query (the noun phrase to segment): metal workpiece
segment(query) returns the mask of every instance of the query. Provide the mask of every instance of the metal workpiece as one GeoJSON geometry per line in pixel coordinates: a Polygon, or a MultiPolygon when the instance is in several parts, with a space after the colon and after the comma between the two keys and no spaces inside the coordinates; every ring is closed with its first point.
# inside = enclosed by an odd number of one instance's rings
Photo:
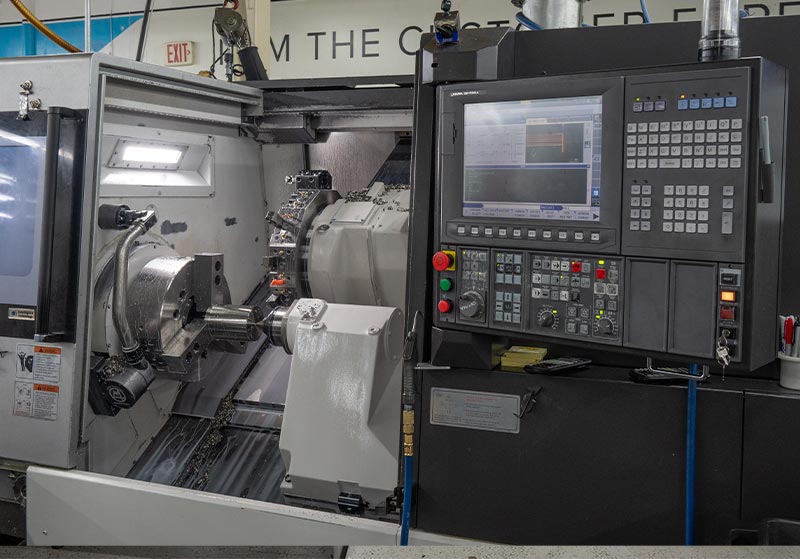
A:
{"type": "Polygon", "coordinates": [[[741,53],[741,41],[739,35],[739,23],[740,19],[739,4],[738,0],[704,0],[702,26],[702,35],[699,45],[699,59],[703,62],[739,58],[741,53]]]}
{"type": "Polygon", "coordinates": [[[115,257],[115,272],[113,304],[113,316],[114,324],[122,344],[122,349],[125,354],[134,354],[139,348],[139,343],[129,323],[127,315],[128,303],[128,267],[131,250],[135,242],[155,224],[155,212],[149,211],[135,222],[127,233],[123,236],[119,242],[115,257]]]}
{"type": "Polygon", "coordinates": [[[247,342],[257,341],[261,336],[261,327],[264,320],[263,313],[259,307],[229,306],[215,306],[208,309],[205,313],[203,320],[208,326],[211,336],[217,340],[236,342],[242,341],[247,342]]]}
{"type": "Polygon", "coordinates": [[[583,21],[583,11],[585,0],[526,0],[522,6],[523,14],[529,19],[544,29],[573,28],[579,27],[583,21]]]}
{"type": "Polygon", "coordinates": [[[270,341],[273,345],[283,347],[287,354],[291,354],[291,349],[287,342],[286,328],[289,314],[293,307],[276,307],[269,315],[266,320],[263,328],[270,341]]]}

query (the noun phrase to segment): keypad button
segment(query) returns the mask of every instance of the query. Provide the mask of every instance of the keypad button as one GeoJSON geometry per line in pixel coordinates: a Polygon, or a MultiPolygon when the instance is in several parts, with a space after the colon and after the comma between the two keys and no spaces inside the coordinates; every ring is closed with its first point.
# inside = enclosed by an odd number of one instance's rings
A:
{"type": "Polygon", "coordinates": [[[640,145],[646,145],[648,141],[648,136],[645,134],[640,134],[637,139],[637,143],[640,145]]]}
{"type": "Polygon", "coordinates": [[[644,195],[648,196],[652,194],[652,186],[648,184],[642,185],[641,192],[644,195]]]}
{"type": "Polygon", "coordinates": [[[671,222],[664,222],[662,225],[662,230],[665,232],[672,232],[673,230],[673,223],[671,222]]]}
{"type": "Polygon", "coordinates": [[[695,133],[694,138],[695,143],[703,143],[705,139],[705,134],[703,133],[695,133]]]}
{"type": "Polygon", "coordinates": [[[721,156],[726,156],[730,155],[731,147],[732,146],[722,145],[718,147],[718,154],[721,156]]]}
{"type": "Polygon", "coordinates": [[[680,156],[681,154],[681,147],[679,146],[674,146],[670,148],[670,156],[675,157],[680,156]]]}
{"type": "Polygon", "coordinates": [[[683,146],[682,149],[682,155],[685,156],[689,156],[693,155],[693,148],[690,146],[683,146]]]}
{"type": "Polygon", "coordinates": [[[691,99],[689,105],[690,109],[693,110],[697,110],[701,108],[701,100],[699,99],[691,99]]]}
{"type": "Polygon", "coordinates": [[[735,143],[742,142],[743,138],[742,132],[732,132],[730,136],[730,140],[735,143]]]}
{"type": "Polygon", "coordinates": [[[683,233],[685,230],[685,224],[682,222],[676,222],[674,226],[674,231],[677,233],[683,233]]]}
{"type": "Polygon", "coordinates": [[[647,220],[651,219],[651,210],[647,209],[643,209],[645,210],[641,210],[641,218],[645,220],[647,220]]]}
{"type": "Polygon", "coordinates": [[[718,136],[720,144],[721,143],[727,143],[731,141],[730,138],[730,133],[726,132],[720,132],[718,136]]]}
{"type": "Polygon", "coordinates": [[[641,159],[637,161],[637,169],[646,169],[647,167],[647,160],[645,159],[641,159]]]}
{"type": "Polygon", "coordinates": [[[741,119],[733,119],[731,122],[731,128],[734,130],[741,130],[743,127],[743,120],[741,119]]]}
{"type": "Polygon", "coordinates": [[[657,100],[659,101],[655,101],[655,111],[657,112],[661,112],[666,111],[667,106],[667,102],[663,100],[657,100]]]}
{"type": "Polygon", "coordinates": [[[677,196],[685,196],[687,192],[687,187],[684,185],[677,185],[675,191],[677,196]]]}
{"type": "Polygon", "coordinates": [[[714,158],[707,158],[706,161],[706,168],[712,169],[716,168],[716,164],[717,160],[714,158]]]}
{"type": "Polygon", "coordinates": [[[641,231],[645,232],[649,232],[651,229],[651,223],[648,221],[642,221],[641,224],[641,231]]]}
{"type": "Polygon", "coordinates": [[[724,108],[725,104],[725,98],[721,97],[715,97],[713,103],[713,108],[718,109],[724,108]]]}
{"type": "Polygon", "coordinates": [[[631,206],[634,207],[640,207],[641,205],[641,198],[637,197],[632,197],[631,200],[631,206]]]}
{"type": "Polygon", "coordinates": [[[708,225],[707,223],[702,223],[698,224],[698,233],[703,234],[707,234],[709,230],[708,225]]]}
{"type": "Polygon", "coordinates": [[[679,221],[685,219],[685,210],[675,210],[674,213],[674,219],[679,221]]]}
{"type": "Polygon", "coordinates": [[[695,210],[690,210],[686,211],[686,220],[689,221],[696,221],[697,219],[697,211],[695,210]]]}
{"type": "Polygon", "coordinates": [[[648,156],[650,157],[654,157],[658,156],[659,151],[659,147],[652,147],[648,148],[648,156]]]}
{"type": "Polygon", "coordinates": [[[693,159],[691,158],[683,158],[682,161],[682,168],[687,169],[691,169],[693,166],[693,159]]]}
{"type": "Polygon", "coordinates": [[[671,143],[676,144],[680,144],[682,139],[682,138],[681,134],[677,134],[673,133],[671,136],[671,143]]]}
{"type": "Polygon", "coordinates": [[[716,156],[717,154],[717,146],[713,145],[709,145],[707,146],[706,147],[706,153],[704,153],[708,156],[716,156]]]}
{"type": "Polygon", "coordinates": [[[670,122],[666,122],[666,121],[660,123],[660,128],[659,128],[661,132],[669,132],[670,130],[670,122]]]}
{"type": "Polygon", "coordinates": [[[659,130],[659,123],[657,122],[653,122],[649,123],[648,128],[649,132],[658,132],[659,130]]]}
{"type": "Polygon", "coordinates": [[[631,194],[636,195],[642,194],[641,193],[641,185],[637,184],[635,184],[631,186],[631,194]]]}
{"type": "Polygon", "coordinates": [[[521,229],[513,229],[512,236],[513,234],[513,237],[518,239],[522,237],[522,233],[521,229]]]}
{"type": "Polygon", "coordinates": [[[707,185],[700,185],[698,188],[698,192],[700,196],[708,196],[710,192],[710,187],[707,185]]]}
{"type": "Polygon", "coordinates": [[[683,131],[693,131],[694,129],[694,122],[692,121],[684,121],[683,124],[683,131]]]}
{"type": "Polygon", "coordinates": [[[729,168],[729,159],[725,158],[722,158],[718,159],[718,168],[729,168]]]}
{"type": "Polygon", "coordinates": [[[653,112],[655,109],[655,103],[651,101],[646,101],[648,102],[644,102],[644,112],[653,112]]]}
{"type": "Polygon", "coordinates": [[[629,123],[627,126],[627,132],[630,133],[636,133],[637,131],[637,124],[635,123],[629,123]]]}
{"type": "Polygon", "coordinates": [[[675,207],[680,208],[684,208],[686,205],[686,199],[684,198],[677,198],[675,201],[675,207]]]}
{"type": "Polygon", "coordinates": [[[707,120],[706,125],[707,130],[716,130],[718,127],[718,120],[714,119],[710,119],[712,120],[707,120]]]}
{"type": "Polygon", "coordinates": [[[666,208],[670,208],[674,207],[674,199],[672,198],[665,198],[664,201],[664,207],[666,208]]]}
{"type": "Polygon", "coordinates": [[[630,230],[633,231],[639,231],[640,229],[640,222],[638,221],[631,221],[630,224],[630,230]]]}
{"type": "Polygon", "coordinates": [[[674,211],[672,210],[667,209],[663,210],[663,219],[666,220],[672,220],[674,216],[674,211]]]}
{"type": "Polygon", "coordinates": [[[675,189],[674,185],[665,185],[664,188],[664,193],[666,196],[670,196],[674,195],[675,191],[675,189]]]}
{"type": "Polygon", "coordinates": [[[703,109],[711,109],[713,105],[713,99],[711,98],[703,98],[702,101],[701,105],[703,109]]]}
{"type": "Polygon", "coordinates": [[[688,185],[686,189],[686,194],[690,196],[696,196],[698,193],[698,186],[696,185],[688,185]]]}
{"type": "Polygon", "coordinates": [[[696,233],[697,228],[697,224],[693,223],[687,223],[686,226],[686,233],[688,233],[692,234],[696,233]]]}
{"type": "Polygon", "coordinates": [[[637,141],[637,137],[634,135],[628,135],[627,138],[627,144],[630,145],[636,145],[637,141]]]}
{"type": "Polygon", "coordinates": [[[671,138],[670,134],[664,134],[662,133],[659,138],[661,144],[666,144],[670,143],[671,138]]]}
{"type": "Polygon", "coordinates": [[[694,124],[694,128],[696,131],[700,131],[705,130],[705,120],[696,120],[694,124]]]}
{"type": "Polygon", "coordinates": [[[537,237],[537,231],[533,229],[529,229],[527,232],[527,235],[528,239],[536,239],[537,237]]]}
{"type": "Polygon", "coordinates": [[[732,185],[727,185],[723,186],[723,196],[727,196],[726,197],[735,195],[735,187],[732,185]]]}
{"type": "Polygon", "coordinates": [[[697,212],[697,217],[699,221],[708,221],[709,217],[709,213],[710,212],[701,210],[697,212]]]}
{"type": "Polygon", "coordinates": [[[480,234],[480,230],[479,227],[471,227],[470,232],[471,235],[473,236],[477,236],[480,234]]]}
{"type": "Polygon", "coordinates": [[[657,134],[651,134],[648,136],[648,140],[649,144],[658,144],[659,142],[659,135],[657,134]]]}
{"type": "Polygon", "coordinates": [[[728,108],[736,108],[738,104],[738,97],[734,96],[730,96],[725,98],[725,107],[728,108]]]}
{"type": "Polygon", "coordinates": [[[648,163],[648,168],[651,169],[657,169],[659,163],[657,159],[649,159],[647,163],[648,163]]]}
{"type": "Polygon", "coordinates": [[[683,134],[682,140],[684,144],[693,143],[694,138],[694,135],[689,133],[685,133],[687,134],[683,134]]]}
{"type": "Polygon", "coordinates": [[[734,199],[732,198],[726,198],[724,199],[723,200],[723,209],[730,210],[734,209],[734,199]]]}
{"type": "Polygon", "coordinates": [[[659,148],[659,155],[662,157],[668,157],[670,154],[670,147],[664,146],[663,146],[659,148]]]}
{"type": "Polygon", "coordinates": [[[729,119],[720,119],[719,124],[719,129],[722,130],[729,130],[730,128],[730,124],[731,124],[729,119]]]}
{"type": "Polygon", "coordinates": [[[705,209],[709,208],[709,199],[707,198],[702,198],[698,200],[698,207],[701,208],[705,209]]]}
{"type": "Polygon", "coordinates": [[[743,155],[742,154],[742,146],[740,145],[734,145],[730,146],[730,155],[737,156],[743,155]]]}
{"type": "Polygon", "coordinates": [[[682,129],[682,122],[680,121],[673,121],[671,124],[671,131],[675,132],[677,131],[681,131],[682,129]]]}
{"type": "Polygon", "coordinates": [[[638,126],[637,131],[640,133],[649,131],[648,130],[648,124],[646,123],[639,123],[638,126]]]}
{"type": "Polygon", "coordinates": [[[731,168],[736,169],[738,169],[742,167],[742,162],[741,158],[732,158],[731,161],[731,168]]]}
{"type": "Polygon", "coordinates": [[[648,148],[646,147],[638,147],[636,155],[639,157],[646,157],[648,152],[648,148]]]}
{"type": "Polygon", "coordinates": [[[698,202],[699,201],[695,198],[690,198],[686,201],[688,209],[689,208],[697,208],[698,202]]]}
{"type": "Polygon", "coordinates": [[[706,141],[710,143],[713,143],[717,142],[718,134],[715,132],[710,132],[706,133],[706,141]]]}
{"type": "Polygon", "coordinates": [[[705,155],[705,147],[702,145],[696,145],[694,148],[694,155],[696,156],[700,156],[705,155]]]}
{"type": "Polygon", "coordinates": [[[630,214],[631,219],[639,219],[640,217],[641,210],[637,209],[631,209],[630,214]]]}
{"type": "Polygon", "coordinates": [[[642,207],[648,208],[646,207],[651,207],[652,203],[652,199],[648,197],[646,198],[642,198],[642,207]]]}

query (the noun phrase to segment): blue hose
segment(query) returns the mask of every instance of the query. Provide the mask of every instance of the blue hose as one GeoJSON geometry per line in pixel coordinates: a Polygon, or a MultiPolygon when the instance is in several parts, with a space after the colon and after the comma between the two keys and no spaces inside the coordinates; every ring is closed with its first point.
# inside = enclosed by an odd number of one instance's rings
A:
{"type": "Polygon", "coordinates": [[[650,24],[651,23],[651,19],[649,13],[646,2],[646,0],[640,0],[640,3],[643,17],[646,24],[650,24]]]}
{"type": "MultiPolygon", "coordinates": [[[[695,518],[695,484],[696,462],[696,439],[697,389],[697,380],[688,380],[687,412],[686,455],[686,485],[685,508],[685,546],[694,546],[695,518]]],[[[698,376],[698,365],[694,364],[689,367],[690,374],[698,376]]]]}
{"type": "Polygon", "coordinates": [[[403,497],[403,501],[401,517],[401,531],[400,546],[408,546],[413,488],[413,456],[405,456],[404,461],[404,474],[403,497]]]}
{"type": "Polygon", "coordinates": [[[516,16],[517,21],[523,26],[531,30],[542,30],[543,28],[538,24],[526,17],[522,12],[518,12],[516,16]]]}

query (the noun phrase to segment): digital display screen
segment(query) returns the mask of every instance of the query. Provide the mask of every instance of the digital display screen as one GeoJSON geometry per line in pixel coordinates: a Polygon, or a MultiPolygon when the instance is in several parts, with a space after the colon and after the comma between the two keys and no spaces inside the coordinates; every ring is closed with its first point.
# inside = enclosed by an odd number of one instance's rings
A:
{"type": "Polygon", "coordinates": [[[602,130],[602,96],[580,97],[474,104],[465,105],[464,195],[463,216],[511,219],[535,219],[577,221],[598,221],[600,217],[602,130]]]}

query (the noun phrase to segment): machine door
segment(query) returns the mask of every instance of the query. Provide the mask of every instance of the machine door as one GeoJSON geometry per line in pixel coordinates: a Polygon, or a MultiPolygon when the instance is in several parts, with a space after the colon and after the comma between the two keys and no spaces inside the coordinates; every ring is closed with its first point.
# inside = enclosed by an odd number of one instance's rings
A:
{"type": "Polygon", "coordinates": [[[31,112],[26,120],[19,120],[17,113],[0,113],[0,337],[35,339],[47,342],[74,341],[75,317],[84,154],[84,113],[52,106],[47,112],[31,112]]]}

